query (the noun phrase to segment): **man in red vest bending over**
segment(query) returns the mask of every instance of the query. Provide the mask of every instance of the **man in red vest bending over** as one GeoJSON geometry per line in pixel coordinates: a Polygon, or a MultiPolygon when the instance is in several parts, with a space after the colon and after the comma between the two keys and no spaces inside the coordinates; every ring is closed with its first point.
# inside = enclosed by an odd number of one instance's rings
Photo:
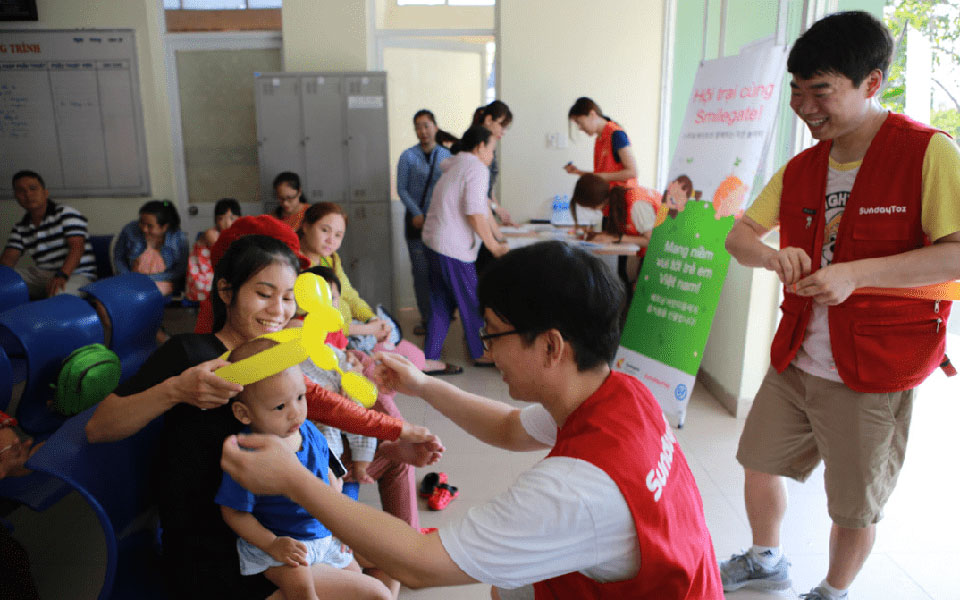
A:
{"type": "Polygon", "coordinates": [[[783,477],[804,481],[823,457],[828,511],[832,522],[829,569],[824,580],[803,598],[818,600],[842,599],[871,551],[882,510],[894,487],[904,456],[914,390],[945,358],[945,325],[951,302],[853,293],[858,287],[907,288],[960,278],[960,152],[947,135],[882,108],[878,100],[894,47],[886,27],[866,12],[846,12],[824,17],[798,39],[788,58],[788,70],[793,76],[791,106],[820,143],[791,159],[773,178],[727,237],[726,248],[741,264],[775,271],[784,285],[783,316],[771,348],[771,365],[747,418],[736,457],[745,469],[745,500],[754,546],[720,565],[725,591],[748,587],[783,590],[791,585],[780,542],[780,526],[788,503],[783,477]],[[760,239],[779,224],[780,250],[766,246],[760,239]]]}
{"type": "Polygon", "coordinates": [[[619,321],[625,294],[622,284],[596,257],[560,242],[545,242],[510,252],[490,267],[478,285],[485,323],[482,333],[486,353],[502,372],[512,397],[532,404],[522,409],[460,390],[438,378],[427,377],[397,354],[380,357],[403,392],[420,397],[472,435],[489,444],[512,451],[552,450],[545,459],[518,477],[506,491],[432,534],[423,535],[390,515],[350,501],[309,473],[273,440],[246,436],[239,443],[255,452],[239,449],[236,437],[224,445],[223,467],[246,487],[259,493],[282,493],[304,506],[349,546],[410,587],[447,586],[484,582],[495,586],[492,597],[579,600],[723,600],[720,576],[698,489],[676,439],[651,393],[636,379],[609,369],[620,338],[619,321]]]}

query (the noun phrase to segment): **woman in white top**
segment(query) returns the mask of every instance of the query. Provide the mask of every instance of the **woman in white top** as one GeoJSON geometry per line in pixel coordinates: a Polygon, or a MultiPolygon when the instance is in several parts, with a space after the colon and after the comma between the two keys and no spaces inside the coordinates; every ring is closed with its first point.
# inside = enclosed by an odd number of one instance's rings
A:
{"type": "Polygon", "coordinates": [[[510,250],[505,243],[497,241],[491,228],[490,208],[487,199],[489,168],[496,144],[496,137],[483,126],[473,126],[465,132],[453,157],[440,164],[442,175],[435,185],[431,202],[423,228],[423,237],[430,269],[431,315],[427,325],[425,353],[427,359],[439,359],[454,309],[459,309],[469,350],[476,366],[487,366],[493,363],[483,358],[483,346],[478,333],[482,323],[477,296],[477,274],[475,263],[481,243],[497,258],[510,250]]]}

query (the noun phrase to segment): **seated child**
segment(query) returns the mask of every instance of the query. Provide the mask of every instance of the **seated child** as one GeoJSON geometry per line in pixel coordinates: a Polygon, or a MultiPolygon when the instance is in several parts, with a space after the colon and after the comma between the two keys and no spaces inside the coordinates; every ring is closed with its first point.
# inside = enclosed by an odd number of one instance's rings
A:
{"type": "Polygon", "coordinates": [[[115,273],[120,274],[134,272],[149,275],[163,295],[168,296],[178,291],[182,286],[188,262],[188,247],[185,235],[180,228],[180,216],[170,201],[151,200],[144,204],[139,211],[139,220],[128,223],[119,234],[115,243],[113,253],[115,273]]]}
{"type": "MultiPolygon", "coordinates": [[[[377,446],[377,438],[355,434],[344,433],[339,429],[316,421],[317,426],[325,437],[332,453],[341,459],[345,449],[342,437],[346,438],[350,453],[350,460],[345,465],[348,469],[348,479],[360,483],[372,483],[376,481],[366,472],[374,457],[377,446]]],[[[364,373],[364,366],[361,353],[347,349],[348,340],[341,330],[329,333],[326,342],[337,358],[341,370],[345,372],[351,371],[364,373]]],[[[322,370],[309,359],[301,365],[306,376],[325,389],[346,396],[340,385],[340,375],[335,371],[322,370]]],[[[318,266],[307,270],[325,279],[330,286],[333,306],[338,308],[340,297],[340,282],[332,268],[318,266]]]]}
{"type": "Polygon", "coordinates": [[[241,209],[238,201],[232,198],[222,198],[216,202],[214,209],[215,226],[199,234],[189,257],[186,278],[186,299],[197,302],[207,299],[212,286],[213,270],[210,252],[221,232],[229,228],[237,218],[241,217],[241,209]]]}
{"type": "MultiPolygon", "coordinates": [[[[225,472],[215,501],[220,505],[224,522],[240,536],[237,543],[241,573],[245,575],[262,573],[279,588],[286,599],[329,597],[369,598],[395,600],[400,584],[377,570],[382,581],[363,574],[356,559],[324,526],[300,506],[281,496],[256,496],[240,486],[225,472]]],[[[243,391],[230,402],[234,416],[253,432],[277,435],[284,440],[288,449],[297,454],[303,465],[338,490],[339,481],[331,473],[327,443],[315,427],[307,421],[306,388],[301,368],[295,365],[279,373],[245,386],[243,391]]],[[[234,363],[274,346],[276,341],[256,339],[237,347],[228,359],[234,363]]]]}
{"type": "MultiPolygon", "coordinates": [[[[377,446],[375,440],[361,436],[346,435],[350,452],[349,460],[342,453],[344,449],[340,430],[317,423],[327,439],[332,451],[337,451],[349,470],[347,480],[363,483],[378,483],[382,503],[385,511],[407,522],[414,528],[419,528],[416,494],[415,471],[407,465],[375,457],[377,446]]],[[[375,384],[379,383],[381,366],[369,355],[355,350],[347,350],[348,339],[341,330],[329,334],[326,341],[337,356],[342,370],[360,372],[375,384]]],[[[340,393],[340,377],[338,372],[321,370],[308,359],[301,365],[308,378],[329,390],[340,393]]],[[[424,368],[424,355],[420,349],[405,341],[396,346],[388,342],[376,344],[375,349],[399,353],[405,355],[420,368],[424,368]]],[[[378,399],[372,408],[381,413],[402,419],[402,415],[394,403],[395,391],[378,384],[378,399]]],[[[306,270],[325,279],[330,286],[334,307],[339,306],[340,282],[332,268],[317,266],[306,270]]]]}
{"type": "MultiPolygon", "coordinates": [[[[351,460],[345,464],[348,472],[347,478],[362,484],[376,482],[366,471],[374,457],[378,442],[374,437],[343,432],[337,428],[318,421],[314,423],[327,441],[331,454],[338,458],[343,457],[345,449],[344,438],[350,451],[351,460]]],[[[311,380],[325,389],[341,395],[346,395],[340,384],[340,376],[338,372],[319,369],[309,358],[302,366],[303,371],[311,380]]],[[[337,358],[341,371],[363,371],[362,365],[357,358],[327,341],[337,358]]]]}

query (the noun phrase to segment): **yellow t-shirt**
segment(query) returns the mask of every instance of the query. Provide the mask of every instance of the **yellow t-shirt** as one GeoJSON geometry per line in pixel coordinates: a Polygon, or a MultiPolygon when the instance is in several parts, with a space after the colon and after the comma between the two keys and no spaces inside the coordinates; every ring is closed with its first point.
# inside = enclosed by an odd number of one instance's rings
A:
{"type": "MultiPolygon", "coordinates": [[[[925,234],[934,241],[960,230],[960,204],[954,196],[960,188],[960,150],[955,142],[941,132],[932,136],[924,156],[922,170],[921,225],[925,234]]],[[[779,212],[785,164],[770,180],[745,214],[765,229],[772,229],[779,224],[779,212]]],[[[840,171],[848,171],[859,167],[863,160],[849,163],[839,163],[830,158],[830,168],[840,171]]]]}
{"type": "MultiPolygon", "coordinates": [[[[921,226],[927,236],[933,241],[960,230],[960,204],[951,195],[960,188],[960,150],[949,137],[939,133],[932,136],[925,153],[922,168],[921,226]]],[[[842,383],[834,362],[830,338],[827,306],[814,302],[802,345],[793,361],[794,365],[806,372],[825,379],[842,383]]],[[[831,157],[829,161],[826,191],[826,217],[824,243],[819,261],[824,268],[832,261],[836,236],[848,197],[863,160],[840,164],[831,157]]],[[[785,166],[777,172],[745,214],[767,230],[779,225],[779,212],[785,166]]]]}

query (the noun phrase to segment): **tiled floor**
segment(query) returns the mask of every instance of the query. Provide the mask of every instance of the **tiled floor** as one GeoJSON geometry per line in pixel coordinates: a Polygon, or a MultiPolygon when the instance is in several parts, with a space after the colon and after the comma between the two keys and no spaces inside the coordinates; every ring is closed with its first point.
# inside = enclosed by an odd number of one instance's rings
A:
{"type": "MultiPolygon", "coordinates": [[[[956,540],[960,534],[956,506],[960,498],[960,480],[956,475],[957,440],[960,436],[960,382],[946,379],[939,371],[924,384],[916,402],[906,465],[879,528],[876,548],[851,590],[851,599],[922,599],[955,600],[960,598],[960,550],[956,540]]],[[[742,422],[732,418],[702,387],[694,389],[687,424],[677,434],[700,488],[718,557],[724,557],[751,543],[742,498],[743,473],[734,457],[742,422]]],[[[443,512],[432,512],[421,506],[422,526],[431,527],[452,520],[506,488],[518,475],[542,457],[543,453],[516,454],[490,448],[468,436],[420,400],[399,396],[398,405],[408,420],[426,425],[441,437],[449,450],[439,464],[426,470],[443,470],[461,491],[460,497],[443,512]]],[[[728,594],[729,599],[794,598],[819,582],[826,572],[828,523],[821,471],[816,472],[805,485],[789,484],[790,504],[784,528],[784,547],[792,563],[793,589],[783,595],[744,591],[728,594]]],[[[62,508],[55,518],[71,527],[67,537],[92,549],[66,556],[40,544],[28,544],[46,598],[94,598],[100,574],[94,565],[98,542],[71,533],[81,526],[74,515],[79,508],[62,508]],[[81,566],[76,556],[85,557],[81,566]]],[[[450,380],[465,389],[510,402],[498,373],[490,369],[467,368],[465,373],[450,380]]],[[[489,587],[480,584],[453,589],[403,590],[400,597],[407,600],[489,599],[489,587]]],[[[450,355],[463,364],[465,354],[458,327],[453,327],[447,345],[450,355]]],[[[39,527],[36,516],[20,515],[19,534],[28,533],[39,527]]],[[[361,500],[377,504],[375,486],[362,486],[361,500]]],[[[960,351],[960,335],[949,339],[955,354],[960,351]]],[[[176,315],[167,321],[170,331],[179,331],[176,315]]]]}

